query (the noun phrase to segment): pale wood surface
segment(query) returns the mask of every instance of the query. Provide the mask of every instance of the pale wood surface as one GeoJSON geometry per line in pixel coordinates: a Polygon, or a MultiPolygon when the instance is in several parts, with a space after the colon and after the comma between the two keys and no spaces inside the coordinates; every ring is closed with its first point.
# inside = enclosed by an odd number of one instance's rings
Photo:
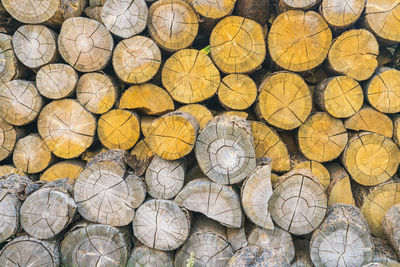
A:
{"type": "Polygon", "coordinates": [[[134,248],[132,251],[127,264],[127,267],[141,267],[145,266],[160,267],[174,267],[173,262],[173,254],[169,252],[157,250],[142,245],[134,248]]]}
{"type": "Polygon", "coordinates": [[[4,83],[16,78],[18,75],[20,71],[18,66],[19,64],[16,57],[13,49],[12,48],[12,36],[6,34],[0,33],[0,80],[3,84],[4,83]]]}
{"type": "Polygon", "coordinates": [[[321,4],[321,14],[325,19],[327,23],[335,29],[340,29],[348,27],[355,23],[360,17],[364,9],[366,1],[364,0],[351,0],[347,1],[337,0],[323,0],[321,4]]]}
{"type": "Polygon", "coordinates": [[[219,19],[224,17],[232,12],[234,8],[236,0],[189,0],[188,2],[192,5],[196,12],[197,12],[202,16],[206,18],[213,19],[219,19]]]}
{"type": "Polygon", "coordinates": [[[8,123],[3,119],[0,118],[0,160],[3,160],[7,158],[12,152],[15,146],[17,139],[17,132],[16,128],[12,125],[8,123]]]}
{"type": "Polygon", "coordinates": [[[230,267],[246,267],[251,265],[255,262],[259,263],[260,266],[279,267],[288,267],[291,265],[287,259],[283,254],[277,253],[270,249],[267,249],[256,246],[248,246],[236,252],[234,256],[230,259],[227,266],[230,267]]]}
{"type": "Polygon", "coordinates": [[[78,75],[74,69],[70,66],[66,64],[57,63],[46,65],[40,68],[36,76],[36,86],[40,94],[47,98],[52,99],[59,99],[67,97],[71,95],[74,91],[78,81],[78,75]]]}

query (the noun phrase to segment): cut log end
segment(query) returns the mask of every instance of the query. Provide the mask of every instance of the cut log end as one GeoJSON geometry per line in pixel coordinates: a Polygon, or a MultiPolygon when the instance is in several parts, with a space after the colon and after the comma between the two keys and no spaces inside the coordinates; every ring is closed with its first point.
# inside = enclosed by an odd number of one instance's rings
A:
{"type": "Polygon", "coordinates": [[[162,267],[173,267],[173,256],[171,253],[154,249],[141,245],[142,246],[135,247],[131,253],[130,257],[127,264],[127,267],[141,267],[145,266],[162,267]]]}
{"type": "Polygon", "coordinates": [[[257,87],[254,81],[249,77],[245,75],[239,74],[232,74],[226,76],[223,78],[218,90],[218,98],[222,105],[228,109],[239,110],[243,110],[249,108],[253,104],[256,99],[257,95],[257,87]]]}
{"type": "Polygon", "coordinates": [[[321,4],[321,13],[329,25],[335,29],[341,29],[346,28],[354,24],[360,17],[364,9],[366,0],[353,0],[345,2],[338,0],[324,0],[321,4]]]}
{"type": "Polygon", "coordinates": [[[266,49],[263,31],[262,27],[259,24],[252,20],[237,16],[228,16],[220,21],[213,29],[210,38],[210,43],[211,57],[220,70],[225,73],[246,73],[254,71],[261,65],[265,58],[266,54],[266,49]]]}
{"type": "Polygon", "coordinates": [[[77,160],[68,160],[66,161],[62,161],[55,164],[51,166],[42,173],[40,177],[40,180],[49,182],[65,178],[67,178],[75,180],[83,170],[85,164],[81,161],[77,160]]]}
{"type": "Polygon", "coordinates": [[[0,82],[4,83],[16,78],[18,75],[20,71],[18,66],[19,64],[17,60],[14,52],[12,48],[12,36],[6,34],[0,33],[0,82]]]}
{"type": "Polygon", "coordinates": [[[228,15],[232,12],[235,5],[236,0],[214,0],[210,1],[200,0],[190,0],[189,2],[191,3],[196,12],[200,14],[203,17],[209,19],[219,19],[224,17],[228,15]]]}
{"type": "Polygon", "coordinates": [[[287,70],[298,72],[302,72],[310,70],[320,65],[325,60],[332,42],[332,33],[324,19],[317,13],[313,11],[305,12],[297,10],[290,10],[278,16],[274,21],[271,27],[268,37],[268,44],[269,52],[273,61],[279,66],[287,70]],[[314,43],[320,44],[316,47],[314,43]],[[304,30],[301,31],[297,30],[300,28],[304,30]]]}
{"type": "Polygon", "coordinates": [[[283,254],[277,253],[270,249],[266,249],[256,246],[248,246],[238,251],[229,261],[227,267],[244,267],[251,266],[255,262],[259,263],[261,266],[280,267],[288,267],[291,265],[287,259],[283,254]]]}
{"type": "Polygon", "coordinates": [[[193,115],[199,123],[200,129],[203,129],[209,121],[213,118],[213,114],[212,113],[206,106],[198,104],[188,104],[190,105],[185,105],[179,108],[178,110],[185,112],[187,112],[193,115]]]}
{"type": "Polygon", "coordinates": [[[35,24],[42,23],[47,21],[55,15],[61,5],[60,1],[56,0],[41,0],[39,4],[26,0],[3,0],[2,3],[7,12],[11,14],[15,19],[24,23],[31,24],[35,24]]]}
{"type": "Polygon", "coordinates": [[[4,120],[0,118],[0,161],[6,159],[12,152],[16,143],[17,139],[17,132],[15,128],[4,120]]]}

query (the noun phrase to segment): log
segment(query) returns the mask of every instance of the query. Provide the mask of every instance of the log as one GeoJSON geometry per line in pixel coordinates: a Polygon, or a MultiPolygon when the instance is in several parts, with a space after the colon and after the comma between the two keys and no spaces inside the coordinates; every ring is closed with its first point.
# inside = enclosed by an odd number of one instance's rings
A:
{"type": "Polygon", "coordinates": [[[377,56],[379,53],[379,45],[373,34],[364,29],[354,29],[343,33],[335,39],[329,51],[328,58],[329,65],[334,72],[348,76],[358,81],[364,81],[371,77],[378,65],[377,56]]]}
{"type": "Polygon", "coordinates": [[[345,120],[344,125],[346,129],[357,131],[366,131],[375,133],[386,136],[392,138],[394,132],[395,137],[397,132],[393,130],[394,126],[392,125],[397,122],[395,120],[393,124],[391,119],[386,115],[370,107],[366,106],[352,116],[345,120]]]}
{"type": "Polygon", "coordinates": [[[24,235],[14,239],[10,242],[6,244],[0,252],[0,266],[42,266],[55,267],[59,266],[60,262],[59,256],[58,245],[56,241],[42,240],[26,235],[24,235]]]}
{"type": "Polygon", "coordinates": [[[144,137],[145,138],[149,136],[149,130],[153,121],[157,118],[156,116],[144,115],[145,116],[141,116],[140,120],[140,124],[141,132],[144,137]]]}
{"type": "Polygon", "coordinates": [[[145,177],[145,181],[149,195],[154,198],[161,199],[170,199],[176,196],[181,190],[184,184],[186,165],[184,160],[167,161],[159,157],[155,156],[152,160],[150,164],[147,169],[145,177]]]}
{"type": "Polygon", "coordinates": [[[361,267],[386,267],[386,266],[380,263],[376,262],[373,262],[366,264],[361,267]]]}
{"type": "Polygon", "coordinates": [[[394,205],[400,202],[400,183],[396,180],[391,180],[391,181],[372,187],[353,186],[353,192],[356,204],[361,210],[365,217],[368,223],[369,228],[372,234],[377,237],[384,239],[385,237],[384,232],[382,226],[382,222],[387,211],[389,209],[394,205]]]}
{"type": "Polygon", "coordinates": [[[196,12],[205,20],[217,20],[231,14],[234,8],[236,0],[224,0],[220,1],[216,0],[209,1],[199,0],[192,0],[188,1],[193,7],[196,12]]]}
{"type": "Polygon", "coordinates": [[[264,79],[259,87],[259,93],[256,106],[255,111],[259,118],[264,120],[273,126],[277,127],[284,130],[291,130],[296,128],[303,124],[311,112],[312,106],[312,95],[310,89],[301,76],[290,72],[276,72],[269,75],[264,79]]]}
{"type": "Polygon", "coordinates": [[[363,91],[359,83],[350,77],[348,76],[336,76],[323,80],[316,88],[314,92],[315,96],[315,101],[320,109],[326,112],[330,115],[336,118],[347,118],[352,116],[358,112],[363,105],[364,100],[364,96],[363,91]]]}
{"type": "Polygon", "coordinates": [[[327,169],[329,172],[331,179],[329,186],[327,189],[328,201],[328,205],[329,207],[337,203],[339,203],[351,205],[355,205],[355,202],[351,188],[350,178],[348,174],[344,168],[340,165],[336,163],[331,164],[327,165],[327,169]]]}
{"type": "Polygon", "coordinates": [[[298,239],[294,241],[295,249],[295,259],[291,262],[291,267],[314,267],[314,265],[310,257],[309,248],[309,240],[302,239],[298,239]]]}
{"type": "Polygon", "coordinates": [[[102,9],[103,5],[98,5],[92,6],[90,5],[84,9],[84,14],[91,19],[95,20],[101,23],[102,23],[101,14],[102,9]]]}
{"type": "Polygon", "coordinates": [[[128,38],[140,33],[145,29],[147,22],[148,8],[144,0],[113,0],[109,1],[105,1],[102,9],[100,14],[101,20],[108,30],[115,35],[121,38],[128,38]]]}
{"type": "Polygon", "coordinates": [[[310,244],[310,255],[313,262],[316,267],[323,266],[361,266],[372,261],[373,253],[373,242],[367,224],[363,215],[359,209],[351,205],[341,204],[334,204],[329,210],[326,218],[317,230],[313,233],[310,244]]]}
{"type": "Polygon", "coordinates": [[[226,230],[226,234],[228,241],[232,247],[234,251],[236,251],[245,247],[249,244],[248,243],[244,226],[240,227],[242,228],[231,228],[227,227],[226,230]]]}
{"type": "Polygon", "coordinates": [[[190,221],[185,211],[172,201],[168,200],[154,199],[150,199],[141,205],[137,210],[132,224],[135,237],[142,243],[148,247],[160,250],[167,251],[174,250],[182,245],[188,237],[190,229],[190,221]]]}
{"type": "Polygon", "coordinates": [[[121,96],[118,107],[121,109],[136,109],[146,114],[151,115],[160,115],[174,110],[175,106],[173,101],[170,95],[162,88],[150,83],[143,84],[130,86],[121,96]]]}
{"type": "Polygon", "coordinates": [[[321,2],[319,1],[321,0],[279,0],[278,2],[278,6],[279,10],[285,11],[294,9],[307,10],[311,9],[321,2]]]}
{"type": "Polygon", "coordinates": [[[396,1],[367,0],[366,2],[364,20],[365,26],[369,29],[381,40],[384,45],[389,44],[396,43],[400,41],[399,21],[397,20],[396,15],[399,9],[398,2],[396,1]]]}
{"type": "Polygon", "coordinates": [[[326,58],[332,41],[332,33],[324,19],[318,13],[311,11],[305,12],[298,10],[290,10],[278,16],[272,24],[268,37],[268,47],[271,58],[278,66],[289,71],[302,72],[314,69],[320,65],[326,58]],[[316,47],[314,43],[320,44],[316,47]],[[301,32],[297,29],[303,29],[301,32]],[[296,27],[291,26],[296,24],[296,27]]]}
{"type": "Polygon", "coordinates": [[[94,20],[82,17],[76,17],[65,20],[62,25],[58,39],[58,44],[59,52],[65,61],[78,71],[85,72],[97,71],[105,67],[111,57],[111,53],[114,45],[112,37],[110,33],[105,26],[94,20]]]}
{"type": "Polygon", "coordinates": [[[117,150],[110,150],[98,155],[86,165],[85,169],[81,173],[76,180],[74,188],[74,199],[77,205],[78,211],[82,217],[89,221],[117,226],[123,226],[127,225],[133,220],[134,214],[134,209],[138,207],[143,200],[143,196],[137,193],[133,187],[135,184],[130,182],[125,176],[126,167],[125,158],[126,154],[122,154],[117,150]]]}
{"type": "Polygon", "coordinates": [[[186,184],[183,189],[179,192],[174,201],[179,205],[191,211],[203,213],[203,214],[212,219],[217,221],[223,225],[234,228],[241,228],[243,217],[241,209],[239,196],[232,188],[225,185],[220,185],[209,180],[200,178],[201,179],[196,179],[186,184]]]}
{"type": "Polygon", "coordinates": [[[113,266],[111,267],[123,266],[127,263],[129,250],[131,245],[131,236],[127,228],[119,228],[108,225],[87,223],[83,221],[74,225],[70,231],[65,236],[60,246],[61,262],[63,266],[113,266]]]}
{"type": "Polygon", "coordinates": [[[213,114],[212,113],[206,106],[199,104],[190,104],[182,106],[177,110],[179,110],[185,112],[187,112],[194,116],[198,122],[201,130],[205,127],[208,122],[209,121],[213,118],[213,114]]]}
{"type": "Polygon", "coordinates": [[[39,69],[36,76],[36,86],[40,94],[45,97],[51,99],[59,99],[71,96],[74,91],[78,81],[78,75],[74,69],[70,66],[66,64],[57,63],[55,64],[50,64],[46,65],[39,69]]]}
{"type": "MultiPolygon", "coordinates": [[[[19,230],[20,226],[19,217],[20,217],[19,213],[22,202],[15,194],[10,193],[7,189],[1,188],[0,191],[0,219],[1,223],[0,228],[0,243],[6,242],[10,238],[16,234],[19,230]]],[[[0,184],[1,186],[1,181],[0,184]]]]}
{"type": "Polygon", "coordinates": [[[376,72],[369,81],[366,86],[366,96],[371,106],[381,112],[386,113],[396,113],[400,111],[399,90],[396,85],[400,80],[400,71],[396,69],[385,67],[380,67],[376,72]]]}
{"type": "Polygon", "coordinates": [[[21,68],[18,61],[12,48],[12,36],[6,34],[0,33],[0,59],[1,57],[0,64],[0,82],[5,83],[11,80],[16,79],[21,75],[21,68]]]}
{"type": "Polygon", "coordinates": [[[162,83],[166,90],[170,93],[172,98],[177,101],[186,104],[199,102],[207,99],[211,97],[216,93],[220,83],[220,74],[213,62],[206,54],[198,50],[192,49],[185,49],[177,52],[167,59],[162,69],[162,83]]]}
{"type": "Polygon", "coordinates": [[[276,226],[275,228],[271,229],[264,229],[260,227],[255,227],[251,229],[248,235],[248,241],[249,245],[253,245],[261,247],[265,249],[269,249],[273,250],[277,254],[281,254],[285,256],[289,262],[293,261],[295,254],[295,249],[292,237],[289,233],[276,226]]]}
{"type": "Polygon", "coordinates": [[[47,168],[53,159],[50,149],[47,146],[44,140],[37,134],[31,134],[27,136],[18,140],[15,146],[13,156],[13,162],[16,167],[24,172],[29,174],[38,173],[42,171],[47,168]]]}
{"type": "Polygon", "coordinates": [[[92,160],[95,156],[103,152],[107,151],[109,150],[100,145],[102,144],[97,144],[93,146],[92,146],[85,151],[80,157],[80,158],[86,162],[88,162],[92,160]]]}
{"type": "Polygon", "coordinates": [[[145,200],[147,192],[146,184],[145,183],[142,178],[131,172],[128,172],[128,173],[125,179],[126,183],[131,187],[133,191],[133,195],[135,196],[134,207],[136,208],[140,206],[145,200]]]}
{"type": "Polygon", "coordinates": [[[14,51],[16,55],[20,62],[29,68],[34,70],[39,68],[47,64],[55,62],[57,58],[56,34],[48,28],[42,25],[23,25],[14,33],[12,41],[14,51]]]}
{"type": "Polygon", "coordinates": [[[363,12],[365,6],[366,0],[353,0],[345,2],[338,0],[323,0],[321,4],[321,13],[324,18],[329,25],[334,29],[340,30],[348,28],[357,22],[363,12]]]}
{"type": "Polygon", "coordinates": [[[100,141],[106,148],[113,149],[119,149],[126,150],[130,149],[135,145],[139,138],[140,134],[140,124],[138,115],[134,112],[132,112],[125,110],[114,109],[104,114],[99,118],[97,128],[97,133],[100,141]]]}
{"type": "Polygon", "coordinates": [[[110,110],[114,105],[117,99],[118,95],[118,89],[110,76],[100,73],[93,72],[95,73],[87,73],[81,76],[77,84],[76,89],[76,96],[79,103],[92,113],[97,114],[103,114],[110,110]]]}
{"type": "Polygon", "coordinates": [[[238,0],[236,6],[238,15],[246,18],[251,19],[257,22],[261,25],[265,25],[269,19],[270,15],[270,0],[238,0]]]}
{"type": "Polygon", "coordinates": [[[94,116],[90,113],[80,104],[76,101],[71,99],[63,99],[51,102],[42,109],[38,118],[37,125],[39,133],[51,151],[58,157],[69,159],[79,156],[92,144],[96,128],[96,122],[94,116]]]}
{"type": "Polygon", "coordinates": [[[187,47],[191,45],[198,33],[198,19],[196,13],[189,4],[181,0],[162,0],[156,2],[150,6],[147,21],[148,31],[153,40],[162,48],[168,51],[176,51],[187,47]]]}
{"type": "Polygon", "coordinates": [[[166,114],[154,121],[149,129],[149,135],[145,140],[151,151],[160,157],[167,160],[175,160],[183,157],[191,152],[194,146],[199,128],[199,125],[195,118],[187,112],[175,111],[166,114]]]}
{"type": "Polygon", "coordinates": [[[17,139],[21,137],[19,131],[20,133],[20,130],[12,125],[8,123],[4,120],[0,118],[0,162],[8,157],[9,157],[13,150],[15,146],[17,139]]]}
{"type": "Polygon", "coordinates": [[[310,116],[304,124],[300,126],[298,133],[297,139],[300,150],[306,158],[321,162],[331,161],[339,157],[345,148],[348,141],[348,134],[341,120],[333,117],[323,112],[319,112],[310,116]]]}
{"type": "Polygon", "coordinates": [[[218,99],[222,106],[229,110],[231,109],[236,110],[244,110],[248,108],[253,104],[256,99],[257,95],[257,87],[254,81],[249,77],[245,75],[241,74],[231,74],[224,77],[221,82],[217,93],[218,99]]]}
{"type": "Polygon", "coordinates": [[[249,113],[244,111],[240,111],[233,110],[229,111],[225,111],[217,114],[217,115],[234,116],[240,117],[244,119],[247,119],[249,117],[249,113]]]}
{"type": "Polygon", "coordinates": [[[396,203],[391,207],[387,210],[383,218],[382,224],[382,228],[384,232],[386,238],[396,252],[397,255],[400,259],[400,219],[399,221],[400,215],[400,204],[396,203]]]}
{"type": "Polygon", "coordinates": [[[135,159],[142,160],[140,161],[145,160],[151,158],[154,154],[150,149],[144,140],[139,140],[132,149],[130,153],[133,156],[137,158],[135,159]]]}
{"type": "Polygon", "coordinates": [[[38,115],[43,104],[43,100],[36,88],[33,82],[22,80],[12,80],[0,85],[0,100],[2,104],[0,107],[0,117],[10,124],[17,126],[22,126],[30,123],[34,121],[38,115]]]}
{"type": "Polygon", "coordinates": [[[40,180],[43,181],[51,182],[57,180],[65,178],[67,178],[75,180],[83,170],[85,164],[83,161],[77,160],[65,160],[67,161],[62,161],[52,165],[43,172],[40,177],[40,180]]]}
{"type": "Polygon", "coordinates": [[[272,171],[280,172],[289,171],[290,169],[290,156],[286,144],[282,141],[280,137],[274,129],[261,122],[255,121],[251,121],[250,123],[254,140],[254,144],[256,157],[258,159],[267,157],[272,158],[272,171]]]}
{"type": "Polygon", "coordinates": [[[329,172],[325,167],[325,166],[320,163],[316,161],[310,161],[306,159],[298,153],[295,153],[291,155],[291,161],[292,169],[302,170],[306,170],[310,171],[323,187],[326,191],[328,187],[331,180],[331,176],[329,172]]]}
{"type": "Polygon", "coordinates": [[[373,237],[372,239],[374,244],[374,255],[372,261],[375,262],[383,264],[384,266],[391,267],[395,267],[400,265],[400,262],[397,261],[397,256],[393,249],[385,240],[373,237]]]}
{"type": "Polygon", "coordinates": [[[169,252],[157,250],[142,245],[134,248],[131,253],[128,261],[126,267],[140,267],[144,266],[163,267],[173,267],[173,254],[169,252]]]}
{"type": "Polygon", "coordinates": [[[233,256],[234,252],[231,246],[227,240],[224,227],[223,227],[216,222],[201,216],[194,219],[192,229],[189,238],[181,248],[177,252],[175,256],[175,266],[185,266],[192,255],[194,256],[194,266],[204,267],[208,266],[223,267],[227,266],[228,260],[233,256]]]}
{"type": "Polygon", "coordinates": [[[238,183],[245,179],[256,167],[256,161],[252,135],[250,125],[247,121],[242,118],[235,116],[222,116],[215,117],[207,123],[206,127],[202,130],[197,139],[195,150],[196,158],[202,171],[213,181],[222,184],[233,184],[238,183]]]}
{"type": "Polygon", "coordinates": [[[274,225],[268,210],[268,202],[272,194],[272,188],[270,176],[271,174],[271,159],[269,158],[257,166],[257,167],[253,172],[243,183],[241,190],[241,201],[243,209],[248,219],[257,225],[266,229],[273,229],[274,225]]]}
{"type": "MultiPolygon", "coordinates": [[[[146,82],[152,79],[156,75],[161,64],[161,51],[153,40],[144,36],[135,36],[128,39],[125,39],[118,43],[113,52],[112,63],[117,76],[124,82],[132,84],[138,84],[146,82]]],[[[132,6],[137,2],[144,2],[144,0],[132,0],[132,6]]],[[[123,0],[114,0],[110,2],[116,1],[120,2],[123,0]]]]}
{"type": "Polygon", "coordinates": [[[279,267],[289,267],[290,263],[289,262],[284,255],[277,253],[270,249],[267,249],[256,246],[248,246],[236,252],[234,256],[230,259],[227,266],[230,267],[253,267],[258,266],[279,267]]]}
{"type": "Polygon", "coordinates": [[[259,68],[266,56],[266,49],[263,30],[261,26],[256,22],[252,20],[237,16],[228,16],[220,21],[213,29],[210,36],[210,53],[213,60],[217,67],[224,73],[247,73],[252,72],[259,68]]]}
{"type": "Polygon", "coordinates": [[[68,192],[62,189],[62,187],[52,186],[49,185],[48,187],[39,189],[30,195],[23,203],[20,210],[20,217],[21,227],[31,236],[41,239],[48,239],[56,236],[72,222],[76,213],[76,205],[73,199],[68,192]]]}
{"type": "Polygon", "coordinates": [[[311,172],[304,170],[294,170],[281,177],[274,187],[274,191],[268,203],[268,209],[275,223],[284,230],[296,235],[303,235],[313,232],[321,223],[325,216],[327,208],[327,197],[324,189],[320,184],[317,179],[313,176],[311,172]]]}
{"type": "Polygon", "coordinates": [[[12,165],[1,165],[0,168],[0,180],[5,176],[7,176],[13,174],[18,174],[22,176],[26,176],[26,174],[22,171],[16,168],[12,165]]]}
{"type": "Polygon", "coordinates": [[[377,185],[390,179],[396,172],[400,162],[400,151],[396,144],[390,139],[384,136],[373,133],[365,132],[361,132],[351,137],[342,155],[342,161],[344,166],[351,176],[353,180],[362,185],[369,186],[377,185]]]}

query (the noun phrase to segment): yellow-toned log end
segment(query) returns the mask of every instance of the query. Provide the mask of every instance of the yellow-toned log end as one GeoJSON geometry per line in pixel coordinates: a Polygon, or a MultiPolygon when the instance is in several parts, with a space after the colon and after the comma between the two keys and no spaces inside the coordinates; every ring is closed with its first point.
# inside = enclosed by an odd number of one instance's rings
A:
{"type": "Polygon", "coordinates": [[[149,130],[152,124],[152,122],[158,117],[152,116],[142,116],[140,119],[140,125],[141,131],[144,137],[148,137],[149,135],[149,130]]]}
{"type": "Polygon", "coordinates": [[[254,81],[249,77],[245,75],[239,74],[231,74],[224,77],[221,82],[218,91],[218,98],[220,102],[224,107],[228,109],[239,110],[243,110],[249,108],[253,104],[256,99],[257,95],[257,87],[254,81]]]}
{"type": "Polygon", "coordinates": [[[200,51],[192,49],[185,49],[177,52],[170,57],[165,63],[162,70],[162,83],[165,88],[170,94],[174,100],[183,103],[196,103],[207,99],[213,96],[216,92],[220,83],[220,74],[218,70],[214,65],[211,59],[207,55],[200,51]]]}
{"type": "Polygon", "coordinates": [[[325,20],[317,13],[312,11],[306,12],[298,10],[290,10],[278,16],[274,21],[268,35],[268,47],[272,60],[279,66],[287,70],[298,72],[302,72],[313,69],[321,64],[325,60],[332,42],[332,34],[325,20]]]}
{"type": "Polygon", "coordinates": [[[78,71],[85,72],[97,71],[105,67],[110,60],[112,51],[114,44],[111,34],[103,24],[91,19],[83,17],[75,17],[67,19],[63,22],[58,39],[58,44],[59,52],[65,61],[78,71]]]}
{"type": "Polygon", "coordinates": [[[346,28],[350,26],[356,22],[360,17],[364,9],[366,0],[351,0],[346,2],[341,0],[324,0],[321,4],[321,13],[324,18],[329,25],[335,29],[341,29],[346,28]]]}
{"type": "Polygon", "coordinates": [[[42,171],[49,166],[52,159],[52,155],[51,152],[41,137],[37,134],[32,134],[20,139],[19,139],[15,147],[13,155],[13,161],[15,166],[19,169],[26,173],[37,173],[42,171]]]}
{"type": "Polygon", "coordinates": [[[377,36],[383,41],[388,44],[396,43],[400,41],[400,22],[397,18],[400,11],[399,0],[366,0],[365,17],[365,23],[367,27],[377,36]]]}
{"type": "Polygon", "coordinates": [[[40,177],[40,180],[49,182],[65,178],[76,179],[81,172],[82,172],[85,165],[86,164],[82,161],[76,160],[66,160],[68,161],[63,161],[55,164],[51,166],[42,173],[40,177]]]}
{"type": "Polygon", "coordinates": [[[62,158],[69,159],[79,156],[92,144],[96,128],[96,121],[93,115],[83,108],[83,106],[76,101],[71,99],[55,100],[44,107],[41,112],[38,118],[38,129],[39,133],[42,137],[51,151],[57,156],[62,158]]]}
{"type": "Polygon", "coordinates": [[[272,158],[272,170],[278,172],[290,171],[290,156],[288,152],[287,148],[284,142],[283,143],[278,134],[274,130],[263,123],[254,121],[250,123],[254,140],[254,143],[256,158],[263,158],[268,157],[272,158]]]}
{"type": "Polygon", "coordinates": [[[150,6],[147,20],[149,33],[155,42],[163,48],[169,51],[176,51],[187,47],[191,45],[197,35],[199,26],[197,15],[191,6],[183,0],[160,0],[150,6]]]}
{"type": "Polygon", "coordinates": [[[371,77],[378,65],[377,57],[379,53],[379,46],[377,41],[373,34],[364,29],[354,29],[343,33],[336,39],[329,50],[328,59],[330,66],[335,72],[346,75],[356,80],[361,81],[365,80],[371,77]]]}
{"type": "Polygon", "coordinates": [[[174,103],[170,95],[163,89],[153,84],[147,83],[145,84],[135,85],[128,88],[123,94],[120,100],[119,105],[119,109],[137,109],[149,115],[159,115],[174,110],[174,103]]]}
{"type": "Polygon", "coordinates": [[[137,160],[143,161],[153,156],[154,154],[150,149],[146,143],[145,144],[144,140],[139,140],[141,141],[137,142],[130,152],[130,155],[135,156],[137,160]]]}
{"type": "Polygon", "coordinates": [[[396,85],[400,84],[400,71],[396,69],[392,68],[384,67],[380,67],[377,71],[368,82],[366,88],[366,92],[367,98],[372,107],[383,113],[395,113],[400,112],[400,87],[396,85]]]}
{"type": "Polygon", "coordinates": [[[358,112],[349,118],[344,121],[345,128],[356,131],[367,131],[372,132],[392,138],[393,132],[396,137],[396,125],[394,131],[394,126],[392,120],[386,115],[372,108],[368,107],[364,107],[358,112]]]}
{"type": "Polygon", "coordinates": [[[124,82],[132,84],[137,84],[147,82],[155,76],[161,64],[161,51],[153,40],[144,36],[135,36],[128,39],[123,40],[114,48],[113,54],[112,63],[117,76],[124,82]]]}
{"type": "Polygon", "coordinates": [[[321,2],[319,1],[321,0],[279,0],[278,5],[279,9],[283,11],[294,9],[307,10],[308,10],[314,7],[321,2]]]}
{"type": "Polygon", "coordinates": [[[26,175],[22,170],[18,169],[11,165],[4,165],[0,166],[0,178],[6,176],[13,174],[18,174],[22,176],[26,176],[26,175]]]}
{"type": "Polygon", "coordinates": [[[210,47],[212,59],[220,70],[225,73],[246,73],[254,71],[261,65],[265,58],[266,54],[266,49],[263,30],[261,26],[256,22],[252,20],[237,16],[228,16],[220,21],[213,29],[210,38],[210,47]]]}
{"type": "Polygon", "coordinates": [[[17,132],[15,128],[15,127],[8,123],[4,120],[0,118],[0,161],[8,157],[12,152],[16,143],[17,139],[17,132]]]}
{"type": "Polygon", "coordinates": [[[202,17],[212,19],[219,19],[224,17],[232,12],[235,6],[236,0],[210,0],[212,1],[206,0],[189,0],[188,2],[192,5],[196,12],[200,14],[202,17]]]}
{"type": "Polygon", "coordinates": [[[131,112],[126,110],[120,110],[114,109],[101,116],[98,122],[97,133],[100,140],[102,144],[106,147],[110,149],[116,149],[127,150],[131,148],[135,145],[139,138],[140,134],[140,127],[139,118],[136,113],[131,112]]]}
{"type": "Polygon", "coordinates": [[[0,117],[4,119],[7,122],[13,125],[20,126],[30,123],[36,119],[41,109],[43,104],[43,100],[35,86],[33,82],[22,80],[13,80],[6,83],[0,85],[0,117]]]}
{"type": "Polygon", "coordinates": [[[194,146],[199,128],[199,126],[194,116],[186,112],[176,111],[174,112],[168,113],[154,121],[149,130],[149,135],[145,140],[151,151],[160,157],[167,160],[173,160],[181,158],[191,152],[194,146]]]}
{"type": "Polygon", "coordinates": [[[258,116],[274,126],[286,130],[291,130],[296,128],[303,124],[311,112],[312,106],[312,97],[311,92],[308,86],[305,82],[302,77],[294,73],[288,72],[277,72],[270,75],[264,79],[259,88],[260,92],[257,101],[256,110],[255,110],[258,116]]]}
{"type": "Polygon", "coordinates": [[[229,111],[225,111],[219,114],[220,115],[233,116],[237,116],[242,118],[247,119],[249,115],[247,112],[243,111],[240,111],[233,110],[229,111]]]}
{"type": "Polygon", "coordinates": [[[206,106],[198,104],[188,104],[190,105],[185,105],[179,108],[178,110],[185,112],[187,112],[194,116],[198,122],[200,126],[200,129],[203,129],[207,123],[209,121],[213,118],[213,114],[211,112],[206,106]]]}
{"type": "Polygon", "coordinates": [[[328,206],[331,206],[337,203],[349,204],[350,205],[355,205],[355,202],[351,188],[350,178],[348,174],[344,168],[338,164],[334,163],[326,166],[329,172],[331,179],[329,186],[327,189],[328,201],[328,206]]]}
{"type": "Polygon", "coordinates": [[[310,161],[306,159],[296,152],[295,154],[291,156],[291,161],[292,169],[303,170],[307,170],[311,172],[318,180],[326,191],[328,187],[331,180],[331,178],[330,174],[324,165],[316,161],[310,161]]]}
{"type": "Polygon", "coordinates": [[[342,156],[343,164],[353,179],[358,183],[365,186],[374,186],[389,180],[397,171],[400,161],[400,152],[398,147],[391,139],[384,136],[368,132],[361,132],[351,137],[342,156]]]}
{"type": "Polygon", "coordinates": [[[100,73],[95,72],[93,73],[88,73],[81,76],[79,80],[77,85],[76,92],[78,102],[82,104],[86,109],[95,114],[102,114],[108,111],[113,107],[118,95],[117,88],[110,76],[100,73]]]}
{"type": "Polygon", "coordinates": [[[315,96],[315,100],[318,106],[332,116],[338,118],[345,118],[349,117],[353,115],[360,110],[363,104],[364,100],[364,94],[360,84],[349,76],[336,76],[338,77],[333,77],[323,80],[316,88],[314,92],[315,96]]]}
{"type": "Polygon", "coordinates": [[[344,150],[348,140],[348,134],[341,120],[332,117],[326,113],[322,112],[318,112],[309,117],[305,123],[299,128],[298,135],[298,140],[299,148],[305,157],[311,160],[322,162],[331,161],[337,158],[342,152],[344,150]]]}

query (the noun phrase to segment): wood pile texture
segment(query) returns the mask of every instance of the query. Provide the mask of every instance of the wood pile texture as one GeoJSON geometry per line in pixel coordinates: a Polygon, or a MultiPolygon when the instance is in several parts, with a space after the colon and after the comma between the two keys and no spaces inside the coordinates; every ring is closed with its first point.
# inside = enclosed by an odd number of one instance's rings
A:
{"type": "Polygon", "coordinates": [[[313,266],[324,267],[400,266],[400,0],[0,0],[0,267],[137,267],[259,267],[313,266]]]}

